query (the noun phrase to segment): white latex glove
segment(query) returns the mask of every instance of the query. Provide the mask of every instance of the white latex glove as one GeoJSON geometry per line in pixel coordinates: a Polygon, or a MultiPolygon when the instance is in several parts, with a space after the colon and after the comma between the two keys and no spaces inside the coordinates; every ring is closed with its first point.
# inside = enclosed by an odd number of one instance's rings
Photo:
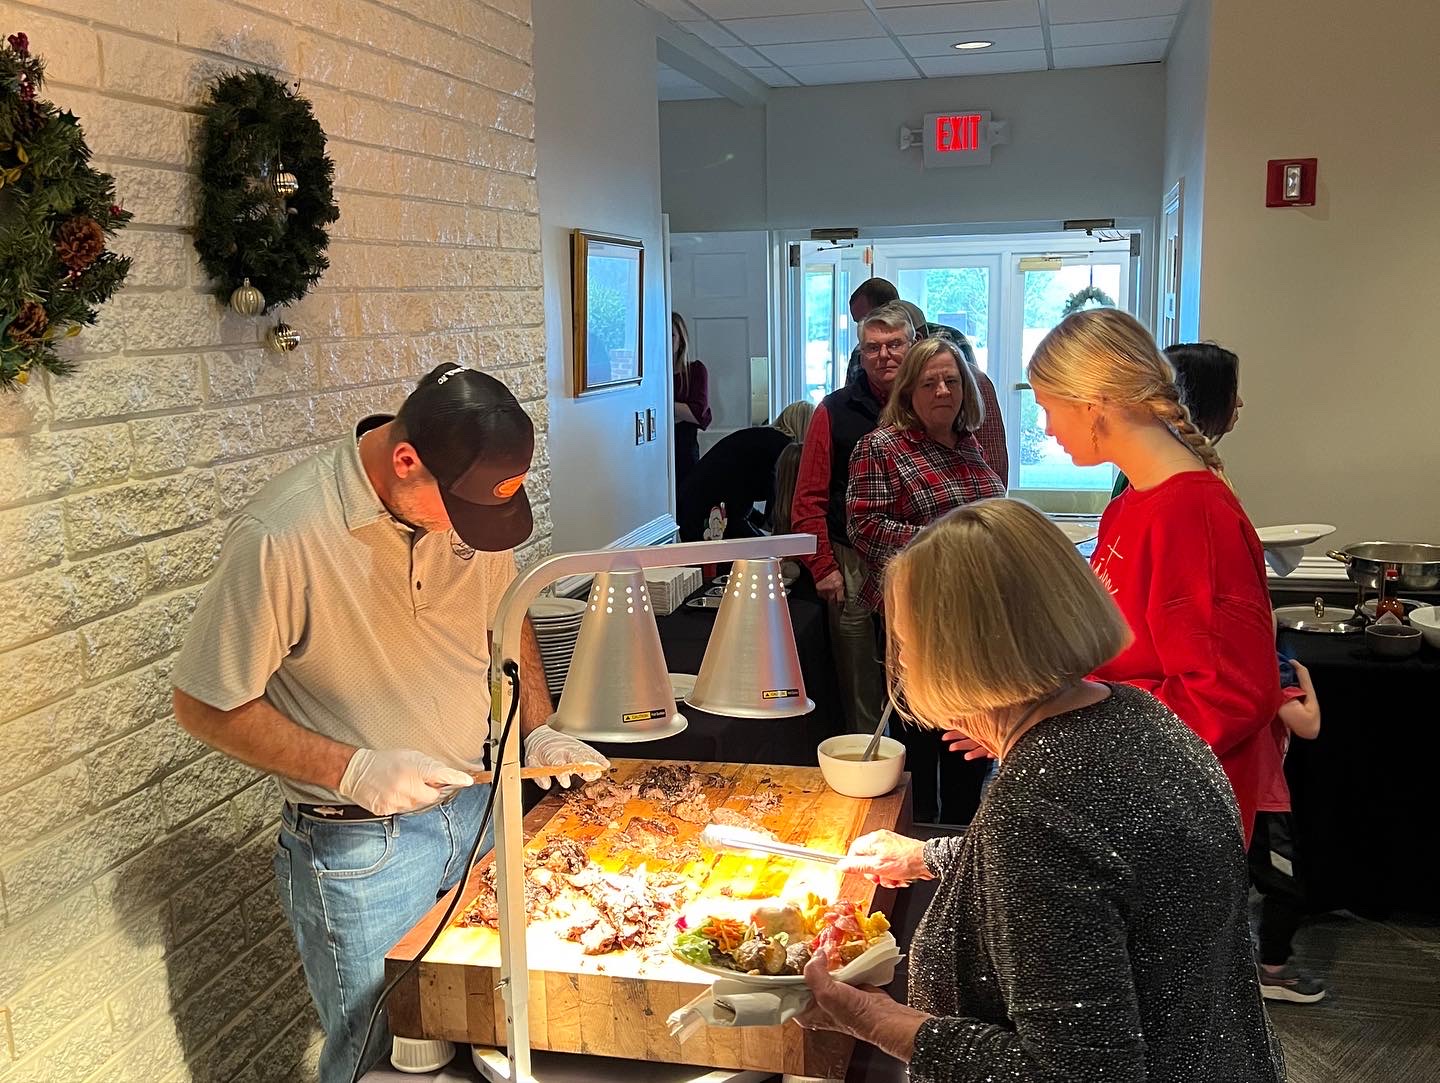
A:
{"type": "Polygon", "coordinates": [[[411,811],[429,806],[443,799],[450,790],[471,785],[473,780],[468,773],[450,767],[418,751],[397,749],[377,750],[360,748],[352,755],[337,790],[349,800],[379,816],[411,811]]]}
{"type": "MultiPolygon", "coordinates": [[[[584,742],[555,730],[547,724],[538,727],[527,736],[524,743],[524,758],[527,766],[555,765],[569,763],[595,763],[595,770],[581,773],[583,781],[597,781],[610,766],[608,759],[584,742]]],[[[568,788],[572,782],[570,773],[554,776],[562,788],[568,788]]],[[[543,789],[549,789],[550,777],[543,777],[533,780],[543,789]]]]}

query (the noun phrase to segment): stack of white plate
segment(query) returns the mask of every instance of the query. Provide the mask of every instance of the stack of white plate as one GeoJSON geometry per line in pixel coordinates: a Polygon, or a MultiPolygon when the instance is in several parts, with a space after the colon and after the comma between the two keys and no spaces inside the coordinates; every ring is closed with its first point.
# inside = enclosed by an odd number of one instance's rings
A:
{"type": "Polygon", "coordinates": [[[538,599],[531,605],[528,612],[535,629],[549,690],[552,696],[558,696],[562,693],[586,607],[585,601],[581,599],[547,597],[538,599]]]}

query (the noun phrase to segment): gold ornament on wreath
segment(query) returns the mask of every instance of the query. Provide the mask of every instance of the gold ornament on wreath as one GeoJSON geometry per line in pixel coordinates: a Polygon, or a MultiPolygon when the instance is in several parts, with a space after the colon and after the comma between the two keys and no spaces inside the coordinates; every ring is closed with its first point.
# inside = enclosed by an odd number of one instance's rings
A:
{"type": "Polygon", "coordinates": [[[286,353],[299,345],[274,324],[276,312],[306,296],[327,269],[328,228],[340,217],[333,190],[334,163],[325,153],[325,134],[296,83],[285,83],[263,71],[240,71],[223,74],[210,86],[203,109],[198,167],[200,196],[194,230],[196,251],[220,301],[239,315],[252,317],[269,313],[273,318],[258,330],[261,341],[286,353]]]}
{"type": "Polygon", "coordinates": [[[278,353],[289,353],[297,349],[301,343],[301,333],[282,321],[277,323],[267,335],[266,342],[270,349],[278,353]]]}
{"type": "Polygon", "coordinates": [[[248,277],[243,279],[242,285],[232,292],[229,301],[229,307],[236,313],[243,316],[257,316],[263,312],[265,307],[265,299],[260,290],[252,285],[248,277]]]}

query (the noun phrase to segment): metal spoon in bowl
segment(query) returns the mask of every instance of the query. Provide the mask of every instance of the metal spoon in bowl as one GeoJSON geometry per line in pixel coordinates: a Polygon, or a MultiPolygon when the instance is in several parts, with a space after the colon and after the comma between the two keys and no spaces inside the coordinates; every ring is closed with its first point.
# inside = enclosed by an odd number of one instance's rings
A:
{"type": "Polygon", "coordinates": [[[877,753],[880,741],[886,729],[889,720],[893,712],[894,706],[893,700],[887,698],[887,702],[881,716],[876,730],[861,758],[862,763],[873,760],[877,753]]]}

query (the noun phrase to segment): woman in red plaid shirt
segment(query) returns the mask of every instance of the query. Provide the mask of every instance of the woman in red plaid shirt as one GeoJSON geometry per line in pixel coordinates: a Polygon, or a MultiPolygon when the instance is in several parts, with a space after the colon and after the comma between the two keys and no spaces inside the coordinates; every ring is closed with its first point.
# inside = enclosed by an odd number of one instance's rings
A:
{"type": "MultiPolygon", "coordinates": [[[[975,436],[984,418],[984,407],[972,369],[960,360],[958,348],[945,337],[932,337],[917,342],[905,355],[878,427],[862,439],[852,455],[847,493],[847,510],[852,542],[870,569],[859,599],[877,613],[883,602],[882,584],[886,565],[923,527],[964,504],[1005,494],[1005,483],[990,466],[975,436]]],[[[956,823],[967,822],[978,804],[980,783],[988,766],[945,755],[938,731],[905,729],[903,736],[913,780],[916,819],[956,823]]]]}

